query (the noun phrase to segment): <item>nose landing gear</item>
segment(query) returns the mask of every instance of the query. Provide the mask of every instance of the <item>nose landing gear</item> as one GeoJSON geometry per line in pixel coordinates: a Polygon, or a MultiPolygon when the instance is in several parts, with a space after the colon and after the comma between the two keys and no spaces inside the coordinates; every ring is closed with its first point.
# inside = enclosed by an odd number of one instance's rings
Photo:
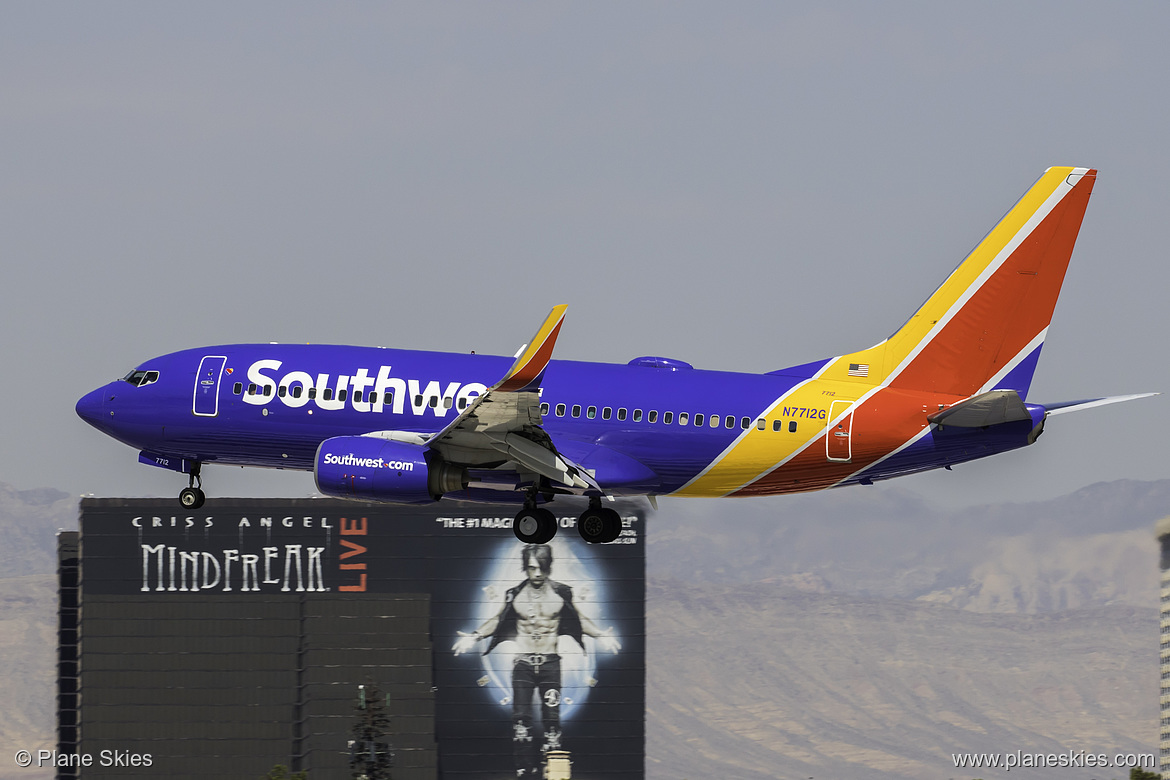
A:
{"type": "Polygon", "coordinates": [[[179,501],[182,507],[186,509],[197,509],[203,506],[206,497],[201,488],[200,461],[195,461],[189,476],[189,486],[181,491],[179,495],[179,501]]]}

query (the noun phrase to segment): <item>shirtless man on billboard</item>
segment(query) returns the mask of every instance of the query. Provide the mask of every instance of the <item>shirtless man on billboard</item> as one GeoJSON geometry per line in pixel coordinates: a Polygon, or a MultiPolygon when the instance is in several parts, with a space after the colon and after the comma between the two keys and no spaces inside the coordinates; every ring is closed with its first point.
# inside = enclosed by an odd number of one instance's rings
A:
{"type": "Polygon", "coordinates": [[[541,777],[541,757],[551,750],[561,750],[561,730],[559,712],[561,700],[561,665],[557,646],[560,635],[569,636],[584,648],[583,635],[593,636],[601,650],[617,653],[620,648],[612,627],[603,631],[589,618],[579,612],[572,601],[572,588],[549,578],[553,559],[551,547],[542,545],[525,545],[522,552],[522,562],[526,580],[507,591],[502,610],[471,633],[461,632],[452,650],[456,655],[471,651],[481,639],[491,638],[485,654],[490,653],[501,641],[512,640],[516,646],[512,677],[513,739],[517,778],[533,779],[541,777]],[[538,752],[533,734],[532,699],[534,693],[540,696],[543,739],[538,752]]]}

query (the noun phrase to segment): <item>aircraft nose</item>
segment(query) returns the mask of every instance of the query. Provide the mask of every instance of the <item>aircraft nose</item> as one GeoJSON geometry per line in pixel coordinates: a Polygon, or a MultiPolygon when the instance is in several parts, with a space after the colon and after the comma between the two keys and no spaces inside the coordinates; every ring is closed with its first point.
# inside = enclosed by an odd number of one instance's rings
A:
{"type": "Polygon", "coordinates": [[[95,390],[85,395],[76,403],[76,413],[84,420],[92,425],[99,426],[103,421],[103,405],[106,391],[104,387],[95,390]]]}

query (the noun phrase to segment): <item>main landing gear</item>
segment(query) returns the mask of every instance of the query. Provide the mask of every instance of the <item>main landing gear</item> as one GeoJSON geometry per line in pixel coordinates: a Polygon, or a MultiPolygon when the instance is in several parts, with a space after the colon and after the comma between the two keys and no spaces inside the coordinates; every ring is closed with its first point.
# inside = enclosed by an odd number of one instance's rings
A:
{"type": "Polygon", "coordinates": [[[578,519],[577,526],[580,537],[590,544],[599,544],[612,542],[620,536],[622,529],[622,522],[619,513],[612,508],[602,507],[599,498],[591,498],[589,507],[578,519]]]}
{"type": "MultiPolygon", "coordinates": [[[[578,531],[583,540],[591,544],[598,544],[612,542],[620,536],[622,529],[622,521],[617,511],[601,506],[600,498],[591,496],[589,508],[578,518],[577,525],[578,531]]],[[[523,509],[516,515],[513,524],[513,532],[519,540],[527,544],[547,544],[556,534],[558,525],[555,515],[547,509],[536,506],[534,500],[530,498],[523,509]]]]}
{"type": "Polygon", "coordinates": [[[206,497],[201,488],[200,461],[195,461],[189,476],[189,486],[181,491],[179,495],[179,501],[182,507],[186,509],[197,509],[203,506],[206,497]]]}
{"type": "Polygon", "coordinates": [[[519,540],[527,544],[547,544],[555,536],[557,529],[557,519],[550,510],[531,505],[527,501],[525,507],[516,516],[513,523],[513,532],[519,540]]]}

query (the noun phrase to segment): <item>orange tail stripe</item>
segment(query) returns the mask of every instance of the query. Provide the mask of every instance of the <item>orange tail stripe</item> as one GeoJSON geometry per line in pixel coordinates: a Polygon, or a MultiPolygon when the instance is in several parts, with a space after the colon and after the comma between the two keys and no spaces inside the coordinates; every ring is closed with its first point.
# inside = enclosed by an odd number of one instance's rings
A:
{"type": "Polygon", "coordinates": [[[947,324],[893,380],[890,386],[948,393],[965,396],[976,392],[1049,324],[1093,185],[1092,175],[1086,175],[1056,206],[947,324]]]}
{"type": "Polygon", "coordinates": [[[563,320],[560,320],[554,327],[548,336],[528,362],[518,368],[515,373],[497,387],[498,391],[509,392],[519,390],[525,387],[538,377],[550,361],[563,320]]]}

